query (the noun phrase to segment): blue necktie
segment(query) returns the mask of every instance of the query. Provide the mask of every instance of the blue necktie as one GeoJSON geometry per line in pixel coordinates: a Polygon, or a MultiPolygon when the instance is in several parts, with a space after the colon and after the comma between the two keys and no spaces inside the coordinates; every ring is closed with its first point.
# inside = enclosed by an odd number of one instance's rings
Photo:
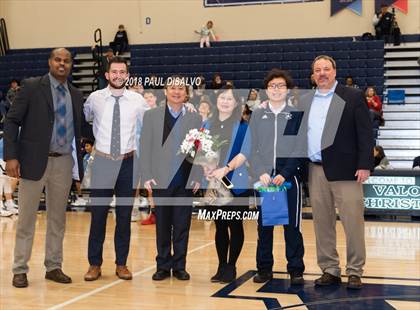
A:
{"type": "Polygon", "coordinates": [[[57,89],[57,107],[55,115],[56,115],[56,122],[57,126],[56,137],[56,141],[59,146],[64,146],[67,142],[67,135],[66,112],[66,91],[65,87],[61,84],[59,84],[56,89],[57,89]]]}
{"type": "Polygon", "coordinates": [[[120,125],[120,111],[119,100],[122,96],[111,96],[115,98],[115,102],[113,110],[113,118],[112,123],[111,140],[110,153],[112,157],[117,157],[121,155],[121,146],[120,125]]]}

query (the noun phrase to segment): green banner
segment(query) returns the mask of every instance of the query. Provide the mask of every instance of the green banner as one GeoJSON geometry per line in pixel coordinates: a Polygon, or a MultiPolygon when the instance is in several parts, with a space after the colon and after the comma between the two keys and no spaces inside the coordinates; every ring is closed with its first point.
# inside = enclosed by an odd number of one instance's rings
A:
{"type": "Polygon", "coordinates": [[[365,208],[370,211],[377,210],[410,211],[414,211],[414,213],[420,212],[420,176],[372,176],[363,184],[365,208]]]}

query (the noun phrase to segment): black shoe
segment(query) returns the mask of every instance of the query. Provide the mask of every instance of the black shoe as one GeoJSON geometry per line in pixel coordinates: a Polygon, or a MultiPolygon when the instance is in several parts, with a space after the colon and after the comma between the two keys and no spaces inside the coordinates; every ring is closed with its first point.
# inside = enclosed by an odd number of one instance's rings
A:
{"type": "Polygon", "coordinates": [[[260,271],[254,276],[253,281],[255,283],[264,283],[272,279],[273,277],[273,273],[270,271],[260,271]]]}
{"type": "Polygon", "coordinates": [[[229,283],[235,280],[236,278],[236,267],[228,264],[224,266],[225,267],[220,279],[220,282],[223,283],[229,283]]]}
{"type": "Polygon", "coordinates": [[[341,282],[341,277],[337,277],[328,273],[325,272],[322,276],[314,281],[316,287],[317,286],[326,286],[340,284],[341,282]]]}
{"type": "Polygon", "coordinates": [[[357,289],[355,290],[361,289],[363,284],[362,283],[361,278],[355,275],[350,275],[348,278],[347,288],[350,289],[357,289]]]}
{"type": "Polygon", "coordinates": [[[290,275],[290,284],[293,285],[303,285],[304,283],[304,279],[302,274],[292,273],[290,275]]]}
{"type": "Polygon", "coordinates": [[[28,284],[27,275],[24,273],[20,274],[15,274],[13,277],[12,285],[17,288],[24,288],[28,286],[28,284]]]}
{"type": "Polygon", "coordinates": [[[152,280],[159,281],[161,281],[165,279],[170,277],[170,272],[165,270],[158,270],[153,274],[152,279],[152,280]]]}
{"type": "Polygon", "coordinates": [[[59,268],[53,270],[45,273],[45,279],[51,280],[58,283],[67,284],[72,283],[72,279],[63,273],[63,271],[59,268]]]}
{"type": "Polygon", "coordinates": [[[173,274],[173,276],[179,280],[186,281],[184,280],[189,280],[190,278],[190,276],[188,272],[185,271],[187,270],[177,270],[175,271],[174,269],[173,274]]]}
{"type": "Polygon", "coordinates": [[[221,281],[221,278],[222,276],[226,265],[224,264],[220,264],[218,267],[216,274],[212,277],[211,278],[211,282],[216,283],[221,281]]]}

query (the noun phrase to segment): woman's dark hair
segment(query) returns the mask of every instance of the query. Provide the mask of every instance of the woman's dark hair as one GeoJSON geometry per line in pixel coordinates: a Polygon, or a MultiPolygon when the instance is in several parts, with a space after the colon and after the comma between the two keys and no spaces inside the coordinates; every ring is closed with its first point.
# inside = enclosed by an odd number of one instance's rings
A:
{"type": "Polygon", "coordinates": [[[257,89],[253,88],[251,89],[250,89],[248,93],[247,100],[250,100],[250,96],[252,92],[256,92],[257,96],[258,99],[258,95],[259,91],[257,89]]]}
{"type": "Polygon", "coordinates": [[[375,157],[381,160],[385,157],[385,155],[384,150],[382,146],[374,146],[374,148],[378,153],[377,157],[375,157]]]}
{"type": "Polygon", "coordinates": [[[212,78],[211,84],[211,88],[214,89],[219,89],[223,87],[223,81],[222,77],[219,73],[215,73],[212,78]],[[221,83],[220,84],[215,82],[216,78],[216,77],[220,77],[221,81],[221,83]]]}
{"type": "Polygon", "coordinates": [[[275,68],[271,70],[270,70],[266,76],[264,80],[264,88],[267,89],[268,87],[269,82],[277,78],[283,78],[285,81],[288,89],[292,89],[294,85],[293,84],[293,80],[289,73],[287,71],[276,68],[275,68]]]}

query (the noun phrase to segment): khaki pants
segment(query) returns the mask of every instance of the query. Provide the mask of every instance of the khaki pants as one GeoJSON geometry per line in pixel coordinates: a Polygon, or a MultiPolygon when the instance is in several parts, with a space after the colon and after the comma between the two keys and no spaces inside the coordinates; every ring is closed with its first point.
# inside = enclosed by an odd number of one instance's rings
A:
{"type": "Polygon", "coordinates": [[[329,273],[335,276],[340,276],[341,272],[339,258],[336,248],[336,213],[335,208],[338,208],[340,219],[344,228],[346,238],[347,256],[346,274],[351,275],[362,276],[366,255],[364,231],[364,206],[362,185],[354,181],[339,181],[329,182],[326,178],[322,166],[311,163],[309,169],[309,185],[310,199],[313,212],[313,217],[316,240],[317,254],[317,258],[318,264],[322,271],[329,273]]]}
{"type": "Polygon", "coordinates": [[[61,267],[63,258],[63,238],[64,238],[67,201],[72,181],[72,175],[73,159],[71,155],[66,155],[59,157],[49,157],[47,167],[42,178],[38,181],[34,181],[22,178],[20,181],[18,197],[19,201],[19,214],[16,231],[16,240],[14,252],[13,274],[27,273],[29,269],[28,264],[31,254],[37,217],[37,212],[42,191],[45,185],[47,217],[47,223],[45,249],[45,257],[44,264],[48,272],[61,267]]]}

